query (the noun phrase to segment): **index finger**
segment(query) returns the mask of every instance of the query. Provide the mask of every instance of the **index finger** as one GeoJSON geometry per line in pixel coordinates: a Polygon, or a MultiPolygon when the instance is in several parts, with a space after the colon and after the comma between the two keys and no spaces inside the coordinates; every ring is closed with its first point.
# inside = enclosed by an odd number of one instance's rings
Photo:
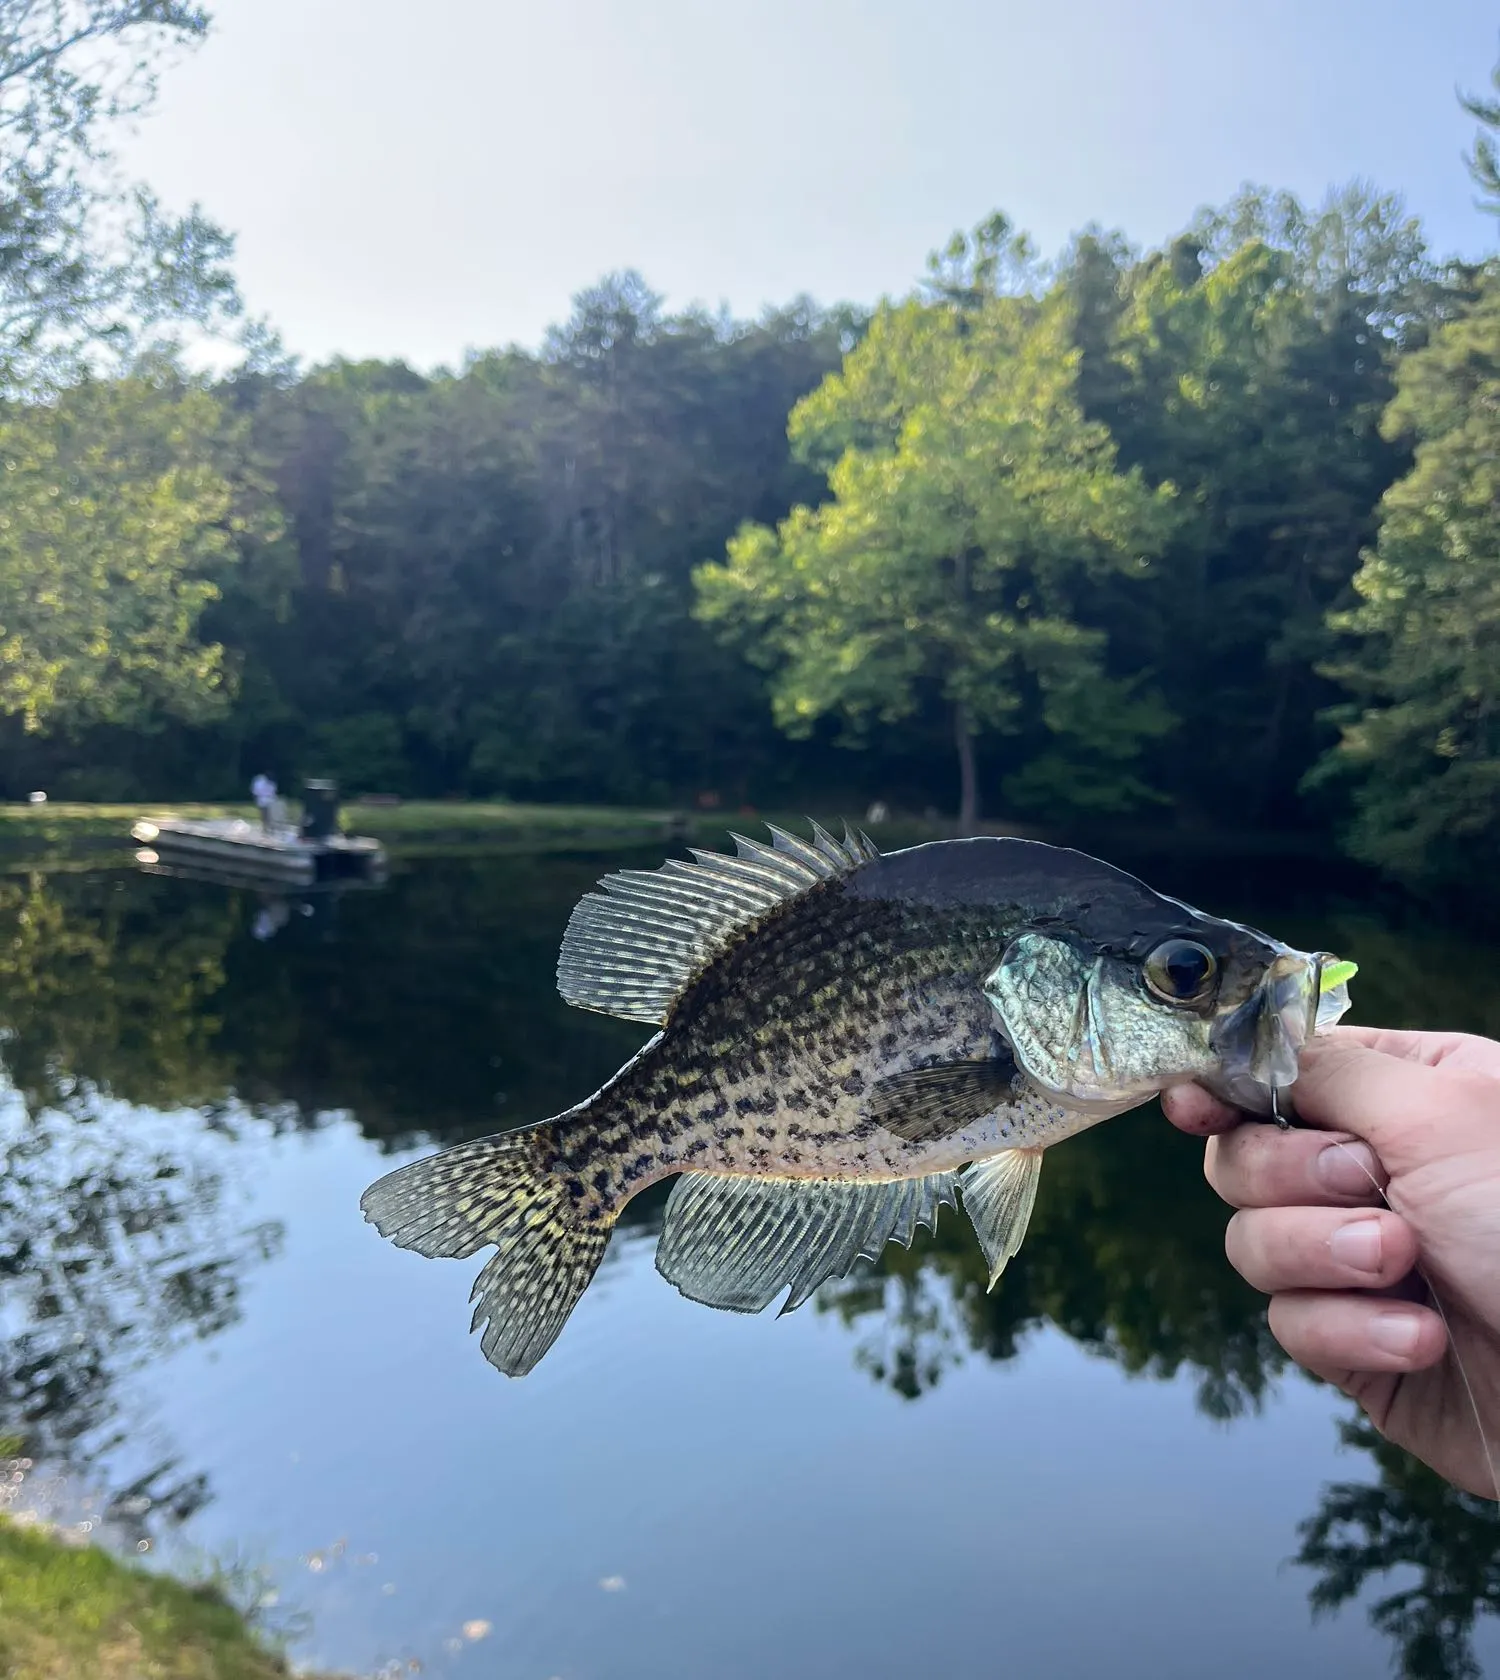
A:
{"type": "Polygon", "coordinates": [[[1500,1103],[1495,1080],[1466,1070],[1412,1061],[1341,1034],[1317,1039],[1304,1053],[1292,1098],[1298,1118],[1310,1126],[1347,1131],[1370,1142],[1393,1176],[1433,1158],[1500,1146],[1500,1103]]]}
{"type": "MultiPolygon", "coordinates": [[[[1464,1035],[1413,1031],[1353,1025],[1340,1025],[1320,1030],[1315,1041],[1318,1046],[1363,1047],[1416,1063],[1436,1066],[1468,1042],[1464,1035]]],[[[1170,1086],[1161,1093],[1161,1106],[1170,1123],[1190,1135],[1205,1137],[1224,1132],[1245,1120],[1247,1116],[1195,1082],[1170,1086]]]]}
{"type": "Polygon", "coordinates": [[[1494,1061],[1494,1072],[1500,1073],[1500,1046],[1471,1034],[1383,1028],[1371,1026],[1342,1024],[1319,1030],[1315,1042],[1342,1045],[1358,1045],[1415,1063],[1434,1066],[1459,1058],[1465,1066],[1478,1066],[1485,1061],[1494,1061]]]}

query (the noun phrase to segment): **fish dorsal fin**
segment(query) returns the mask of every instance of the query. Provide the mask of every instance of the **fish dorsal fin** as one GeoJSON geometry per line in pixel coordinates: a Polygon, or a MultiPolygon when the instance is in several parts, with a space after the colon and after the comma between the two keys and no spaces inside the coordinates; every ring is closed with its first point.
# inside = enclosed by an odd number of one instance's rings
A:
{"type": "Polygon", "coordinates": [[[786,1287],[790,1291],[781,1312],[788,1312],[805,1302],[823,1281],[845,1275],[859,1257],[875,1259],[890,1240],[909,1246],[919,1225],[935,1230],[939,1207],[956,1205],[954,1174],[946,1173],[889,1181],[788,1180],[686,1173],[676,1183],[669,1198],[656,1260],[658,1270],[690,1300],[730,1310],[759,1313],[786,1287]]]}
{"type": "Polygon", "coordinates": [[[992,1291],[1009,1262],[1021,1248],[1034,1205],[1042,1158],[1041,1150],[1009,1149],[972,1164],[959,1176],[960,1195],[990,1267],[989,1287],[992,1291]]]}
{"type": "Polygon", "coordinates": [[[574,1007],[663,1026],[675,1002],[709,963],[770,910],[833,877],[847,873],[880,855],[865,835],[848,827],[840,843],[814,822],[811,842],[769,824],[771,847],[733,834],[737,857],[691,849],[695,863],[672,859],[656,870],[626,870],[608,876],[575,907],[563,940],[557,971],[558,991],[574,1007]]]}

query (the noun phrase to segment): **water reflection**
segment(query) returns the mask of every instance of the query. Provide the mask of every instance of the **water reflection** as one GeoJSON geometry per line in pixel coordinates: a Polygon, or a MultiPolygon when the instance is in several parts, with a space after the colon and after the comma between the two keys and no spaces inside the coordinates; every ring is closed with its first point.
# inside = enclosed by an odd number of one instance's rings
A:
{"type": "Polygon", "coordinates": [[[221,894],[173,904],[159,882],[128,883],[109,875],[31,876],[23,880],[0,880],[0,1021],[5,1071],[31,1111],[64,1105],[84,1087],[161,1108],[221,1101],[232,1084],[220,1043],[227,955],[237,922],[237,905],[221,894]]]}
{"type": "MultiPolygon", "coordinates": [[[[290,907],[269,938],[258,937],[256,893],[123,871],[0,880],[0,1056],[10,1088],[0,1099],[0,1436],[21,1435],[34,1456],[89,1476],[106,1460],[133,1466],[109,1491],[121,1523],[193,1515],[214,1492],[204,1468],[177,1461],[170,1441],[154,1456],[117,1450],[146,1427],[132,1410],[135,1374],[185,1344],[217,1336],[244,1313],[247,1282],[279,1250],[281,1227],[253,1215],[244,1192],[271,1140],[340,1110],[379,1151],[481,1134],[555,1113],[604,1080],[639,1043],[640,1029],[566,1009],[552,984],[558,941],[574,902],[615,859],[464,857],[397,873],[384,894],[350,895],[307,917],[290,907]]],[[[853,1360],[879,1385],[912,1399],[942,1388],[959,1365],[1015,1360],[1047,1325],[1132,1377],[1189,1377],[1203,1412],[1223,1420],[1259,1407],[1285,1368],[1257,1298],[1223,1261],[1224,1211],[1202,1184],[1200,1148],[1141,1111],[1052,1151],[1026,1244],[994,1294],[967,1220],[946,1211],[937,1233],[821,1291],[816,1310],[847,1327],[853,1360]]],[[[1392,1569],[1415,1568],[1418,1583],[1379,1600],[1370,1613],[1412,1676],[1475,1674],[1470,1639],[1478,1617],[1498,1610],[1497,1513],[1438,1482],[1358,1425],[1345,1438],[1372,1454],[1377,1480],[1330,1486],[1300,1535],[1315,1608],[1344,1606],[1392,1569]]],[[[1214,898],[1213,909],[1263,922],[1304,948],[1336,948],[1362,964],[1356,1011],[1385,1022],[1500,1032],[1500,970],[1457,936],[1376,922],[1365,912],[1268,911],[1246,882],[1237,901],[1214,898]]],[[[637,1229],[659,1219],[660,1195],[630,1205],[637,1229]]],[[[391,1427],[372,1397],[370,1433],[391,1427]]]]}
{"type": "Polygon", "coordinates": [[[366,877],[339,877],[291,886],[268,883],[263,875],[211,860],[164,860],[150,848],[135,852],[135,861],[144,874],[216,888],[239,889],[248,895],[250,906],[249,932],[253,939],[263,942],[274,938],[297,917],[315,923],[318,935],[325,939],[337,938],[339,901],[345,894],[382,891],[386,883],[385,871],[366,877]]]}
{"type": "Polygon", "coordinates": [[[1412,1680],[1479,1680],[1482,1671],[1473,1651],[1474,1624],[1481,1614],[1500,1615],[1500,1506],[1458,1491],[1385,1440],[1361,1417],[1340,1425],[1344,1444],[1368,1452],[1379,1475],[1376,1482],[1341,1482],[1325,1488],[1317,1511],[1299,1529],[1302,1544],[1295,1561],[1318,1575],[1309,1597],[1316,1612],[1335,1611],[1395,1572],[1416,1576],[1415,1582],[1378,1599],[1370,1608],[1371,1621],[1393,1642],[1400,1673],[1412,1680]]]}
{"type": "MultiPolygon", "coordinates": [[[[210,1496],[205,1475],[182,1467],[171,1453],[136,1470],[122,1486],[99,1488],[100,1467],[145,1430],[129,1401],[129,1378],[186,1341],[211,1337],[240,1317],[243,1276],[279,1251],[282,1230],[273,1222],[235,1220],[233,1187],[244,1164],[237,1147],[241,1127],[256,1123],[221,1113],[165,1115],[112,1101],[90,1086],[72,1083],[58,1105],[33,1114],[14,1088],[0,1102],[0,1435],[50,1477],[68,1480],[139,1540],[164,1519],[180,1522],[198,1511],[210,1496]]],[[[15,1474],[10,1502],[20,1509],[35,1506],[36,1490],[15,1474]]]]}
{"type": "Polygon", "coordinates": [[[1224,1263],[1224,1211],[1201,1191],[1201,1146],[1169,1130],[1153,1106],[1081,1135],[1049,1153],[1026,1243],[994,1293],[987,1293],[987,1267],[966,1221],[944,1212],[937,1233],[909,1252],[890,1248],[879,1270],[826,1286],[819,1301],[857,1331],[860,1365],[910,1399],[936,1385],[946,1368],[973,1352],[998,1361],[1015,1358],[1028,1331],[1050,1321],[1087,1349],[1134,1374],[1166,1379],[1186,1367],[1193,1375],[1200,1409],[1214,1418],[1229,1418],[1257,1405],[1286,1360],[1266,1327],[1263,1300],[1224,1263]]]}
{"type": "Polygon", "coordinates": [[[641,1042],[638,1028],[569,1011],[554,994],[555,952],[572,905],[602,871],[592,860],[504,859],[431,863],[397,878],[388,894],[320,895],[312,918],[290,912],[272,940],[254,938],[261,895],[207,883],[120,871],[0,881],[0,1018],[6,1069],[33,1109],[55,1102],[78,1082],[126,1100],[162,1108],[211,1105],[236,1097],[253,1106],[289,1104],[302,1115],[350,1108],[367,1134],[396,1146],[426,1136],[451,1141],[554,1112],[606,1077],[641,1042]]]}

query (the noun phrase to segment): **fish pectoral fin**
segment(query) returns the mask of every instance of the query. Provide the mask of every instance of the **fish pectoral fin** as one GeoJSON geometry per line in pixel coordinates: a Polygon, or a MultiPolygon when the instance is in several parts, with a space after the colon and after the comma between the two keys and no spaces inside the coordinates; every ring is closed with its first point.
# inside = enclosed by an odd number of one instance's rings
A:
{"type": "Polygon", "coordinates": [[[959,1185],[963,1206],[970,1219],[990,1267],[989,1290],[993,1290],[1005,1268],[1022,1245],[1034,1205],[1042,1160],[1041,1150],[1012,1149],[971,1164],[960,1176],[959,1185]]]}
{"type": "Polygon", "coordinates": [[[887,1130],[911,1142],[920,1143],[943,1138],[990,1114],[1010,1097],[1017,1070],[1014,1060],[1008,1056],[943,1064],[892,1075],[876,1082],[866,1103],[866,1116],[887,1130]]]}
{"type": "Polygon", "coordinates": [[[955,1177],[951,1172],[890,1181],[845,1182],[821,1179],[795,1180],[687,1173],[677,1179],[668,1201],[656,1259],[657,1269],[690,1300],[729,1310],[759,1313],[789,1286],[783,1313],[803,1304],[824,1280],[846,1274],[858,1258],[875,1258],[892,1239],[909,1247],[919,1225],[935,1229],[940,1206],[956,1206],[955,1177]]]}

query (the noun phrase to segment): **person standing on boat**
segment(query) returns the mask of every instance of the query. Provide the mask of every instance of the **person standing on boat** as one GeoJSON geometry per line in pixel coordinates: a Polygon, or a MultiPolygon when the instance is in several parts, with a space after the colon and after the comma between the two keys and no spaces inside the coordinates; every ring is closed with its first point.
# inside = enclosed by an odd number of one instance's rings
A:
{"type": "Polygon", "coordinates": [[[277,798],[278,789],[275,782],[263,772],[256,774],[251,783],[252,798],[259,812],[262,828],[269,831],[271,824],[272,807],[277,798]]]}

